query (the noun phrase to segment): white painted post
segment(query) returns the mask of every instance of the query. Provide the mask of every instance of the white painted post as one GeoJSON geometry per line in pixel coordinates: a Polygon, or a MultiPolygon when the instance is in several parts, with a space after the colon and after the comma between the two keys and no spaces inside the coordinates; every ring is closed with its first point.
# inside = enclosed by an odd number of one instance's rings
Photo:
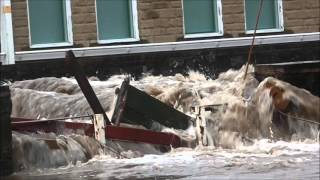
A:
{"type": "Polygon", "coordinates": [[[202,141],[201,126],[202,123],[201,118],[201,107],[197,106],[195,107],[196,121],[196,134],[198,142],[198,144],[201,148],[203,145],[202,141]]]}
{"type": "Polygon", "coordinates": [[[102,144],[105,145],[106,141],[105,134],[105,127],[106,127],[104,119],[103,114],[94,114],[94,118],[93,120],[94,124],[94,128],[95,138],[97,140],[102,144]]]}
{"type": "Polygon", "coordinates": [[[202,134],[201,132],[202,137],[201,140],[202,140],[202,144],[205,146],[208,146],[208,141],[207,137],[206,124],[205,112],[205,108],[201,108],[200,113],[201,120],[200,124],[201,130],[202,134]]]}
{"type": "MultiPolygon", "coordinates": [[[[205,112],[205,108],[203,107],[197,106],[195,107],[196,121],[196,133],[198,141],[198,144],[200,147],[204,146],[208,146],[209,144],[209,139],[207,137],[206,125],[205,112]]],[[[209,145],[213,145],[213,141],[212,143],[209,145]]]]}
{"type": "Polygon", "coordinates": [[[5,59],[3,63],[4,64],[15,64],[15,56],[14,45],[13,34],[12,21],[12,17],[11,0],[0,0],[1,14],[1,52],[5,53],[5,59]]]}

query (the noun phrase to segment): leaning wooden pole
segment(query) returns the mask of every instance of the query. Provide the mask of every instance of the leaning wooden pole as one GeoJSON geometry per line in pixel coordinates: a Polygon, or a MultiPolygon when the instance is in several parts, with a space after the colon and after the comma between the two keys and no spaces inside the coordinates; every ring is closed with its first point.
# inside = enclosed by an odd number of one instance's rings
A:
{"type": "Polygon", "coordinates": [[[95,114],[102,114],[104,118],[106,124],[109,125],[111,124],[102,106],[99,101],[90,84],[83,70],[80,65],[77,61],[75,56],[73,52],[71,50],[67,52],[66,53],[66,62],[71,70],[81,89],[86,99],[94,113],[95,114]]]}
{"type": "Polygon", "coordinates": [[[244,79],[245,80],[247,75],[248,67],[251,62],[251,57],[254,46],[255,39],[256,35],[256,33],[258,26],[262,10],[263,2],[265,0],[261,0],[260,3],[260,5],[258,13],[256,20],[255,28],[254,30],[252,42],[249,50],[248,57],[245,70],[244,79]]]}
{"type": "Polygon", "coordinates": [[[13,172],[12,157],[12,138],[11,125],[10,118],[12,105],[9,86],[1,85],[0,86],[0,177],[9,175],[13,172]]]}

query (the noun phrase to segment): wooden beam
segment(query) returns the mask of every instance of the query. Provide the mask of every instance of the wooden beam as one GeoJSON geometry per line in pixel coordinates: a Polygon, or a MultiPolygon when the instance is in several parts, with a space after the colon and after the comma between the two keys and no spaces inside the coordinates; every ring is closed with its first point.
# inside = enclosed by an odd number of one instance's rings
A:
{"type": "Polygon", "coordinates": [[[124,122],[134,124],[140,124],[149,129],[150,129],[153,123],[157,122],[167,127],[186,130],[193,121],[192,118],[181,112],[165,104],[159,100],[136,88],[130,85],[128,80],[125,80],[122,84],[121,88],[118,92],[118,95],[114,112],[112,118],[112,122],[119,125],[119,122],[124,122]]]}
{"type": "Polygon", "coordinates": [[[75,78],[77,81],[86,99],[94,113],[95,114],[103,114],[104,119],[106,124],[110,125],[111,124],[102,106],[99,101],[90,84],[82,68],[79,63],[78,63],[74,54],[71,50],[66,52],[66,62],[75,78]]]}
{"type": "MultiPolygon", "coordinates": [[[[105,126],[105,135],[106,139],[122,141],[126,141],[140,143],[146,143],[151,144],[168,146],[177,147],[187,146],[188,143],[180,138],[180,137],[174,134],[169,133],[157,132],[148,130],[132,128],[116,126],[110,125],[105,126]]],[[[94,137],[94,128],[93,124],[88,123],[74,122],[70,122],[54,120],[42,120],[24,119],[27,121],[20,121],[21,119],[20,117],[16,122],[16,118],[12,117],[12,123],[11,121],[12,130],[22,132],[43,132],[50,133],[48,132],[61,133],[65,130],[69,130],[67,132],[73,133],[82,132],[87,136],[94,137]]]]}

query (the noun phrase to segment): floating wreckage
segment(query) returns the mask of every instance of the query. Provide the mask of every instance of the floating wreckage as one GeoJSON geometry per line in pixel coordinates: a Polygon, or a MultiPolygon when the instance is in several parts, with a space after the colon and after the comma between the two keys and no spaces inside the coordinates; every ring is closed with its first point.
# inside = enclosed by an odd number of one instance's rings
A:
{"type": "Polygon", "coordinates": [[[71,118],[61,118],[41,120],[16,117],[11,117],[11,126],[13,131],[24,132],[44,132],[48,133],[51,132],[59,134],[67,132],[78,133],[96,138],[102,144],[106,142],[106,139],[122,141],[126,141],[140,143],[146,143],[158,145],[177,147],[187,146],[190,143],[185,141],[175,134],[156,131],[156,127],[164,126],[166,127],[185,130],[193,123],[193,119],[181,112],[167,105],[130,85],[128,78],[123,82],[121,88],[116,90],[117,98],[116,104],[113,115],[110,121],[103,109],[98,99],[88,81],[82,69],[78,63],[72,51],[68,51],[66,56],[66,60],[76,79],[94,114],[86,116],[73,117],[74,119],[78,118],[89,117],[93,123],[75,122],[64,121],[71,118]],[[141,125],[147,129],[127,127],[120,126],[122,122],[130,124],[141,125]]]}
{"type": "MultiPolygon", "coordinates": [[[[172,147],[189,147],[214,145],[215,146],[228,147],[228,140],[233,134],[242,135],[254,138],[269,138],[269,124],[266,126],[262,123],[270,123],[269,119],[261,121],[265,116],[259,117],[258,111],[266,98],[275,111],[267,109],[267,113],[272,117],[272,124],[284,128],[279,130],[290,134],[294,133],[290,124],[291,121],[297,121],[301,119],[312,120],[312,124],[319,124],[319,110],[313,107],[319,107],[319,98],[306,91],[299,89],[273,78],[266,78],[259,86],[257,82],[250,86],[256,92],[251,92],[248,96],[244,95],[232,88],[228,90],[232,95],[236,94],[240,97],[250,97],[250,99],[231,98],[226,101],[221,98],[221,102],[216,100],[207,99],[208,105],[200,104],[192,107],[192,117],[183,113],[142,91],[130,84],[129,79],[123,81],[121,87],[114,90],[120,83],[119,81],[107,91],[109,95],[117,94],[112,116],[106,113],[106,109],[102,109],[105,99],[101,98],[101,92],[105,93],[106,89],[100,88],[100,93],[95,94],[73,53],[69,51],[66,57],[67,62],[80,87],[74,88],[70,91],[77,91],[77,97],[68,103],[63,104],[62,100],[68,96],[61,94],[61,99],[53,94],[51,99],[56,99],[54,106],[69,112],[68,107],[79,100],[78,95],[83,100],[83,93],[88,103],[82,102],[82,104],[89,104],[93,114],[82,116],[64,117],[69,115],[53,115],[58,118],[39,119],[31,115],[37,115],[36,111],[24,112],[20,117],[13,113],[17,117],[11,117],[11,122],[13,145],[23,138],[40,139],[42,144],[33,146],[37,148],[41,145],[53,150],[62,151],[72,151],[72,142],[63,139],[76,139],[80,147],[87,150],[83,152],[95,151],[87,147],[94,143],[106,148],[110,145],[110,141],[117,142],[129,142],[142,148],[146,145],[161,147],[162,152],[166,152],[172,147]],[[177,130],[185,131],[191,127],[197,138],[187,139],[174,131],[162,132],[167,127],[177,130]],[[209,110],[210,117],[217,117],[214,113],[222,110],[227,109],[221,121],[211,121],[206,114],[209,110]],[[49,134],[54,132],[57,136],[53,137],[49,134]],[[23,132],[32,132],[30,136],[23,132]],[[81,138],[73,137],[80,134],[81,138]],[[237,101],[234,106],[230,103],[237,101]],[[98,97],[104,100],[99,102],[98,97]],[[209,104],[213,102],[222,104],[209,104]],[[219,143],[222,143],[226,142],[226,146],[219,143]],[[80,119],[91,119],[88,121],[80,119]],[[264,134],[261,136],[253,134],[264,134]],[[229,102],[229,104],[222,103],[229,102]]],[[[201,86],[196,93],[191,95],[191,99],[201,98],[208,96],[218,89],[225,89],[211,81],[212,84],[201,86]]],[[[34,101],[39,104],[46,103],[45,107],[37,106],[33,109],[52,107],[52,103],[45,98],[40,101],[34,101]]],[[[12,96],[33,96],[29,93],[21,95],[21,89],[12,88],[12,96]]],[[[20,105],[24,106],[31,98],[27,98],[20,102],[17,97],[15,105],[20,104],[15,109],[21,109],[20,105]]],[[[12,150],[29,147],[28,142],[23,142],[12,150]]],[[[234,75],[222,77],[221,83],[226,84],[228,79],[234,79],[234,75]]],[[[49,152],[43,153],[42,158],[57,157],[49,152]]],[[[21,157],[30,155],[36,151],[22,152],[21,157]]],[[[238,87],[244,82],[240,81],[231,87],[238,87]]],[[[87,157],[84,161],[94,157],[88,153],[87,157]]],[[[41,92],[41,97],[49,94],[46,92],[41,92]]],[[[40,163],[38,167],[53,167],[44,165],[40,163]]],[[[56,166],[66,165],[57,161],[56,166]]],[[[24,108],[32,109],[32,103],[24,108]]],[[[6,122],[10,125],[10,119],[8,115],[6,122]]],[[[58,92],[67,90],[67,88],[56,90],[58,92]]],[[[188,108],[194,103],[188,102],[188,108]]],[[[192,83],[188,85],[194,90],[192,83]]],[[[224,95],[218,93],[219,98],[224,95]]],[[[22,84],[17,83],[16,88],[22,84]]],[[[47,88],[45,82],[42,86],[47,88]]],[[[83,108],[79,108],[83,114],[83,108]]],[[[12,146],[7,144],[6,148],[12,146]]],[[[1,127],[8,127],[7,124],[1,127]]],[[[128,146],[129,149],[135,146],[128,146]]],[[[82,160],[82,156],[77,159],[82,160]]],[[[30,92],[27,88],[26,92],[30,92]]],[[[98,153],[90,153],[95,155],[98,153]]]]}

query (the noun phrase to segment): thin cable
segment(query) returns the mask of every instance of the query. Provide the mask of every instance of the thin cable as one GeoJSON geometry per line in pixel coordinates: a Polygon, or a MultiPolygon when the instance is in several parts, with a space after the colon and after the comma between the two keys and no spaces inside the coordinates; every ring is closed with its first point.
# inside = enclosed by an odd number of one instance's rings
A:
{"type": "Polygon", "coordinates": [[[260,5],[257,18],[256,19],[255,29],[254,30],[252,42],[249,50],[248,59],[246,65],[245,73],[244,76],[244,80],[245,80],[247,75],[248,67],[251,62],[251,56],[254,46],[255,39],[256,35],[256,31],[258,27],[259,21],[261,15],[263,3],[264,0],[261,0],[260,3],[260,5]]]}
{"type": "Polygon", "coordinates": [[[315,124],[320,125],[320,123],[318,122],[317,122],[307,119],[294,116],[292,116],[279,110],[277,110],[279,113],[288,117],[293,118],[297,120],[298,120],[306,122],[315,124]]]}
{"type": "Polygon", "coordinates": [[[57,121],[61,120],[74,119],[89,117],[92,119],[93,119],[93,115],[83,115],[79,116],[65,117],[60,118],[44,119],[31,119],[33,120],[26,119],[26,121],[20,120],[22,121],[18,120],[20,121],[12,121],[15,123],[20,123],[31,122],[38,121],[36,122],[47,121],[57,121]]]}

